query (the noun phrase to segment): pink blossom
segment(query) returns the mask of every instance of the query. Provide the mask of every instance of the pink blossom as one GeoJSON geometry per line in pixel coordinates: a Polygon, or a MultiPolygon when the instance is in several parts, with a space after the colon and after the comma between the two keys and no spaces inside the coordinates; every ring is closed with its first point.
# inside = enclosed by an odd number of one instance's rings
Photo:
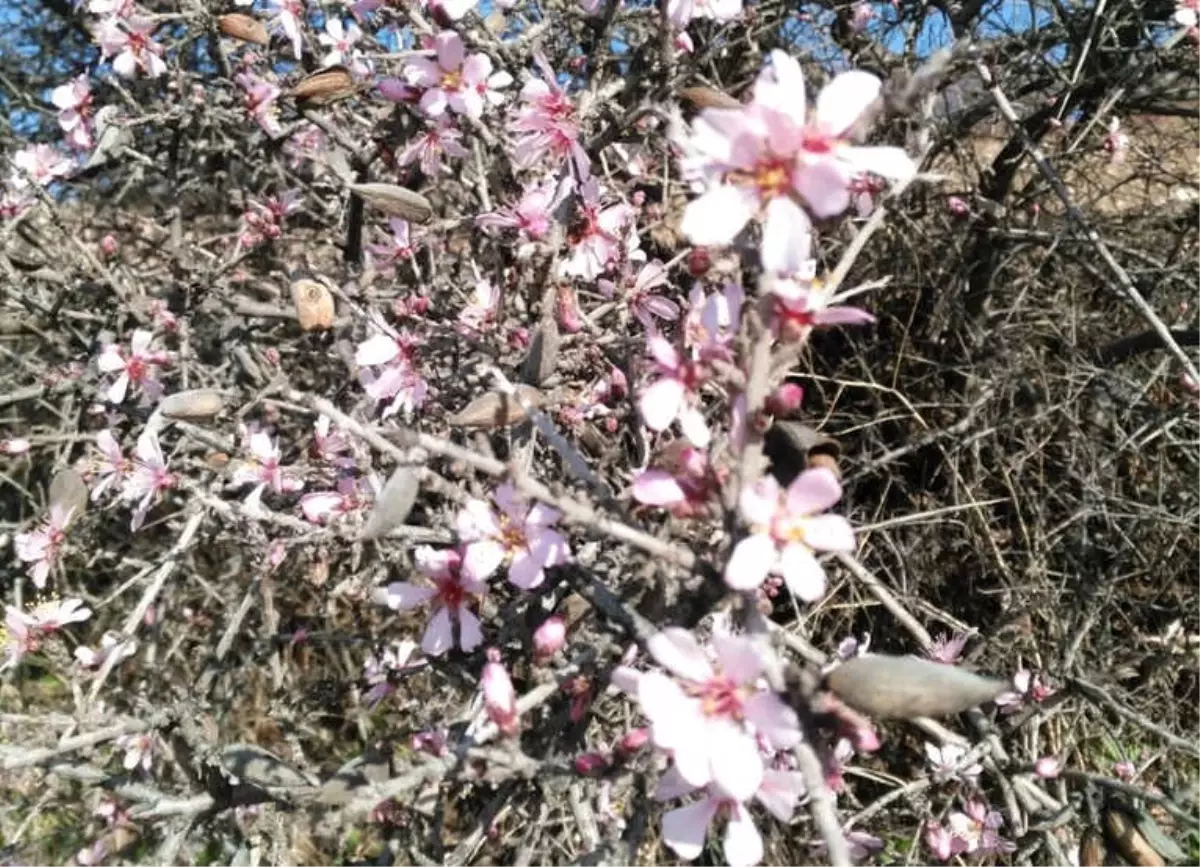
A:
{"type": "Polygon", "coordinates": [[[154,335],[150,331],[139,329],[133,332],[128,353],[124,352],[119,345],[112,343],[106,345],[97,361],[98,368],[105,373],[119,373],[117,378],[106,391],[106,397],[111,403],[120,404],[125,400],[131,384],[141,390],[145,400],[156,400],[162,395],[162,387],[157,378],[156,368],[166,365],[170,357],[167,352],[154,348],[154,335]]]}
{"type": "Polygon", "coordinates": [[[869,73],[854,71],[838,75],[817,97],[815,113],[807,115],[802,71],[795,60],[779,50],[772,51],[770,67],[759,75],[752,103],[737,109],[706,109],[692,124],[691,135],[683,140],[685,174],[706,190],[686,208],[680,228],[695,243],[707,246],[729,244],[752,217],[763,219],[762,260],[768,271],[794,273],[802,262],[800,247],[807,247],[811,223],[801,201],[818,217],[833,217],[850,205],[850,182],[867,171],[892,179],[908,179],[916,171],[913,162],[898,148],[853,146],[845,136],[879,91],[882,83],[869,73]]]}
{"type": "Polygon", "coordinates": [[[270,26],[276,32],[281,32],[291,43],[295,60],[301,60],[303,49],[303,40],[302,33],[307,11],[307,0],[268,0],[267,9],[268,13],[271,17],[270,26]]]}
{"type": "Polygon", "coordinates": [[[140,767],[143,771],[148,773],[152,767],[156,746],[154,733],[144,733],[118,737],[115,743],[118,748],[125,750],[123,765],[126,770],[132,771],[140,767]]]}
{"type": "Polygon", "coordinates": [[[523,87],[520,95],[523,104],[518,110],[510,128],[519,135],[514,145],[513,158],[518,167],[529,168],[546,156],[552,157],[558,167],[565,160],[570,160],[577,179],[583,182],[590,177],[590,160],[580,141],[580,130],[576,107],[565,91],[558,83],[554,72],[542,54],[534,52],[534,60],[541,77],[528,80],[523,87]]]}
{"type": "Polygon", "coordinates": [[[643,265],[635,277],[631,277],[631,268],[625,268],[620,285],[610,280],[602,279],[597,282],[597,286],[607,299],[614,297],[619,287],[623,295],[622,299],[637,320],[648,330],[656,328],[655,318],[668,322],[676,321],[680,315],[679,304],[652,290],[670,285],[665,265],[660,260],[653,260],[643,265]]]}
{"type": "Polygon", "coordinates": [[[68,146],[74,149],[83,151],[90,150],[94,144],[90,128],[90,122],[92,99],[87,73],[78,76],[68,83],[54,88],[51,93],[51,101],[59,110],[58,121],[60,127],[65,134],[68,146]]]}
{"type": "MultiPolygon", "coordinates": [[[[845,836],[851,861],[856,863],[870,858],[884,848],[884,841],[869,833],[852,829],[845,832],[845,836]]],[[[810,843],[810,848],[814,855],[823,856],[827,850],[827,845],[824,840],[818,839],[810,843]]]]}
{"type": "Polygon", "coordinates": [[[955,664],[960,656],[970,635],[966,632],[952,636],[939,636],[931,645],[925,654],[927,659],[949,665],[955,664]]]}
{"type": "Polygon", "coordinates": [[[437,60],[421,57],[412,59],[404,70],[404,76],[410,84],[425,89],[420,100],[420,107],[428,116],[437,117],[449,110],[477,119],[481,117],[487,105],[499,105],[503,100],[503,95],[498,92],[512,83],[512,77],[504,71],[492,73],[492,61],[487,55],[477,53],[467,57],[461,36],[452,31],[443,31],[435,37],[437,60]]]}
{"type": "Polygon", "coordinates": [[[1059,776],[1062,768],[1062,764],[1060,760],[1052,756],[1038,758],[1034,766],[1035,774],[1042,779],[1053,779],[1059,776]]]}
{"type": "Polygon", "coordinates": [[[854,30],[859,31],[866,29],[870,22],[879,16],[877,14],[870,4],[864,0],[857,0],[852,7],[852,16],[851,25],[854,30]]]}
{"type": "Polygon", "coordinates": [[[470,499],[457,515],[456,526],[459,536],[465,543],[463,569],[474,580],[484,580],[502,565],[507,563],[508,581],[521,589],[532,589],[544,582],[544,569],[568,562],[571,555],[569,543],[554,527],[562,515],[556,510],[539,502],[529,505],[519,497],[512,484],[506,483],[495,489],[494,498],[501,511],[497,515],[484,500],[470,499]]]}
{"type": "Polygon", "coordinates": [[[453,22],[457,22],[470,11],[475,8],[476,0],[417,0],[419,7],[426,9],[434,16],[435,20],[453,22]]]}
{"type": "Polygon", "coordinates": [[[114,665],[136,653],[137,644],[135,640],[109,630],[102,637],[100,646],[98,650],[82,645],[76,647],[73,654],[77,663],[81,668],[93,671],[97,670],[111,658],[114,665]]]}
{"type": "Polygon", "coordinates": [[[326,148],[326,134],[319,127],[306,121],[300,125],[286,141],[284,145],[284,150],[289,156],[288,166],[294,170],[299,169],[303,164],[305,160],[316,161],[326,148]]]}
{"type": "Polygon", "coordinates": [[[510,229],[516,229],[527,243],[520,248],[518,254],[521,259],[527,256],[534,250],[530,242],[543,239],[550,229],[554,219],[554,212],[574,187],[573,180],[568,176],[559,181],[552,177],[525,187],[521,198],[515,205],[477,216],[475,220],[476,225],[488,232],[510,229]]]}
{"type": "Polygon", "coordinates": [[[30,578],[38,589],[44,589],[51,571],[58,560],[61,548],[65,542],[65,533],[73,516],[74,509],[65,509],[61,504],[55,503],[50,506],[46,524],[30,532],[14,534],[14,548],[19,559],[29,564],[30,578]]]}
{"type": "Polygon", "coordinates": [[[70,623],[83,622],[91,617],[93,611],[85,605],[82,599],[75,598],[52,599],[27,610],[22,616],[30,628],[45,634],[57,632],[70,623]]]}
{"type": "Polygon", "coordinates": [[[0,647],[3,651],[4,658],[0,665],[0,672],[16,667],[26,655],[36,652],[40,645],[38,631],[32,627],[22,611],[11,606],[5,606],[5,625],[0,630],[0,647]]]}
{"type": "Polygon", "coordinates": [[[322,413],[314,423],[313,436],[313,450],[317,458],[333,466],[341,468],[349,468],[355,465],[354,456],[344,454],[353,450],[352,443],[347,434],[339,428],[334,427],[331,419],[322,413]]]}
{"type": "Polygon", "coordinates": [[[970,208],[966,201],[959,196],[951,195],[946,199],[947,209],[951,215],[960,218],[967,216],[970,212],[970,208]]]}
{"type": "Polygon", "coordinates": [[[1196,28],[1200,17],[1200,0],[1176,0],[1176,9],[1173,16],[1173,20],[1177,23],[1186,28],[1196,28]]]}
{"type": "Polygon", "coordinates": [[[122,77],[129,79],[135,78],[139,70],[149,78],[157,78],[167,71],[166,65],[161,56],[164,50],[162,46],[153,40],[152,35],[158,25],[151,20],[139,17],[131,17],[122,21],[114,18],[101,23],[97,36],[103,59],[115,56],[112,62],[113,69],[122,77]]]}
{"type": "Polygon", "coordinates": [[[982,766],[973,760],[966,761],[967,748],[953,743],[947,743],[940,747],[927,741],[924,746],[926,756],[930,764],[934,779],[938,781],[959,780],[968,783],[975,782],[982,771],[982,766]]]}
{"type": "Polygon", "coordinates": [[[1018,670],[1013,676],[1012,681],[1013,691],[1006,692],[997,697],[993,702],[1000,708],[1002,713],[1011,713],[1017,710],[1025,700],[1040,702],[1049,697],[1055,691],[1042,680],[1041,675],[1024,668],[1018,670]]]}
{"type": "Polygon", "coordinates": [[[1119,118],[1113,117],[1109,121],[1108,130],[1102,142],[1102,147],[1110,156],[1110,162],[1115,164],[1123,161],[1129,148],[1130,142],[1129,136],[1122,130],[1119,118]]]}
{"type": "Polygon", "coordinates": [[[119,489],[131,467],[130,461],[124,457],[120,446],[111,430],[106,429],[97,433],[95,445],[99,454],[90,456],[81,461],[81,469],[92,485],[90,499],[94,502],[98,501],[107,491],[119,489]]]}
{"type": "Polygon", "coordinates": [[[635,476],[631,491],[633,498],[644,505],[666,508],[677,518],[688,518],[705,514],[719,492],[724,472],[711,466],[706,453],[700,449],[686,445],[675,450],[667,459],[667,467],[641,471],[635,476]]]}
{"type": "Polygon", "coordinates": [[[421,649],[429,656],[438,656],[455,647],[457,631],[457,644],[465,652],[471,652],[483,642],[483,636],[478,618],[472,610],[472,597],[479,597],[487,591],[486,583],[462,574],[462,557],[456,550],[437,550],[423,545],[414,551],[414,563],[418,571],[430,581],[432,586],[418,585],[405,582],[394,582],[373,592],[375,600],[395,610],[407,611],[428,604],[432,607],[432,615],[421,642],[421,649]]]}
{"type": "Polygon", "coordinates": [[[650,724],[654,745],[671,753],[681,778],[695,788],[714,783],[729,797],[742,802],[755,793],[764,781],[764,768],[758,745],[759,737],[776,750],[794,747],[801,737],[795,712],[771,691],[759,687],[763,665],[751,640],[726,634],[715,634],[711,640],[716,661],[712,661],[689,631],[673,627],[651,637],[648,647],[655,660],[674,676],[657,672],[639,673],[624,667],[614,681],[635,695],[650,724]]]}
{"type": "Polygon", "coordinates": [[[381,414],[384,419],[402,410],[408,415],[422,406],[428,393],[428,385],[415,368],[416,343],[409,335],[383,331],[359,344],[354,361],[361,367],[359,378],[367,394],[378,403],[390,401],[381,414]]]}
{"type": "Polygon", "coordinates": [[[1114,771],[1119,779],[1125,782],[1131,782],[1137,775],[1137,769],[1135,764],[1128,760],[1122,760],[1114,764],[1114,771]]]}
{"type": "Polygon", "coordinates": [[[476,283],[469,303],[460,313],[458,319],[458,327],[460,331],[470,334],[491,330],[494,326],[498,315],[501,295],[498,289],[488,280],[480,280],[476,283]]]}
{"type": "Polygon", "coordinates": [[[677,418],[685,435],[692,444],[699,448],[707,448],[711,435],[699,405],[699,388],[708,377],[708,368],[701,363],[683,357],[671,343],[657,333],[650,333],[646,345],[653,359],[658,378],[644,388],[638,402],[639,409],[647,428],[657,432],[665,431],[677,418]]]}
{"type": "Polygon", "coordinates": [[[249,458],[238,463],[232,474],[233,484],[238,486],[252,484],[256,486],[245,499],[245,505],[254,514],[261,510],[261,497],[268,487],[277,494],[297,492],[304,487],[304,482],[291,470],[283,466],[278,444],[264,431],[251,432],[243,430],[244,446],[249,454],[249,458]]]}
{"type": "Polygon", "coordinates": [[[470,152],[461,143],[462,133],[446,115],[429,120],[423,132],[415,137],[399,154],[398,163],[403,166],[418,163],[423,174],[430,178],[436,178],[442,171],[442,162],[444,155],[458,159],[468,156],[470,152]]]}
{"type": "Polygon", "coordinates": [[[689,294],[689,310],[684,322],[684,342],[692,357],[699,360],[732,360],[732,342],[739,326],[741,309],[744,299],[744,291],[739,284],[729,283],[722,290],[707,295],[696,285],[689,294]]]}
{"type": "Polygon", "coordinates": [[[570,258],[562,264],[561,273],[567,276],[576,276],[586,280],[594,280],[619,261],[626,235],[632,228],[635,212],[629,204],[621,202],[601,207],[602,188],[593,177],[581,185],[575,225],[569,235],[572,252],[570,258]]]}
{"type": "Polygon", "coordinates": [[[415,254],[416,248],[412,242],[410,224],[402,219],[394,217],[389,219],[388,225],[392,235],[388,242],[380,244],[374,243],[365,245],[373,267],[382,273],[391,272],[399,262],[410,260],[415,254]]]}
{"type": "Polygon", "coordinates": [[[134,454],[133,469],[122,486],[121,499],[128,503],[136,503],[132,516],[131,529],[136,532],[141,527],[150,508],[154,505],[161,493],[175,486],[175,478],[169,471],[155,430],[148,428],[139,436],[134,454]]]}
{"type": "Polygon", "coordinates": [[[867,654],[871,643],[871,636],[870,632],[864,632],[861,639],[849,635],[839,643],[836,652],[838,659],[845,661],[867,654]]]}
{"type": "Polygon", "coordinates": [[[781,574],[792,593],[808,603],[819,599],[825,592],[826,576],[813,551],[852,551],[854,547],[853,529],[842,516],[820,514],[841,499],[841,487],[836,476],[831,470],[821,467],[803,471],[783,493],[773,476],[765,476],[756,484],[743,490],[740,500],[740,512],[751,527],[751,533],[737,544],[726,567],[725,580],[733,589],[746,590],[758,587],[770,572],[781,574]]]}
{"type": "Polygon", "coordinates": [[[0,453],[10,455],[19,455],[26,454],[32,449],[32,443],[29,439],[21,437],[16,437],[3,440],[0,440],[0,453]]]}
{"type": "Polygon", "coordinates": [[[484,704],[488,717],[502,734],[509,735],[516,734],[519,724],[515,690],[507,671],[500,661],[498,653],[494,649],[488,651],[488,661],[484,666],[480,680],[484,704]]]}
{"type": "Polygon", "coordinates": [[[1000,837],[999,830],[1004,824],[1003,818],[999,812],[989,809],[982,801],[970,799],[965,802],[963,812],[951,812],[947,819],[948,829],[956,840],[961,851],[968,854],[977,853],[986,855],[1010,853],[1016,849],[1015,844],[1000,837]]]}
{"type": "Polygon", "coordinates": [[[925,825],[924,838],[926,844],[935,858],[941,861],[947,861],[955,855],[965,851],[965,841],[958,840],[948,829],[938,822],[930,821],[925,825]]]}
{"type": "Polygon", "coordinates": [[[15,194],[26,188],[28,182],[25,175],[35,183],[44,187],[57,180],[68,176],[75,170],[75,163],[71,158],[47,144],[34,144],[17,150],[12,157],[12,165],[16,170],[9,182],[15,194]]]}
{"type": "Polygon", "coordinates": [[[274,84],[264,80],[251,73],[247,72],[236,75],[236,81],[245,92],[245,108],[252,118],[265,133],[272,138],[276,138],[282,134],[282,128],[278,120],[275,102],[281,94],[280,88],[274,84]]]}
{"type": "Polygon", "coordinates": [[[675,29],[682,30],[694,19],[709,19],[719,22],[727,22],[735,19],[742,13],[742,0],[667,0],[667,18],[675,29]]]}
{"type": "Polygon", "coordinates": [[[354,46],[362,36],[362,32],[354,22],[344,25],[341,19],[335,16],[329,16],[326,21],[324,33],[317,36],[318,42],[328,47],[329,51],[322,60],[322,66],[330,66],[350,62],[356,52],[354,46]]]}

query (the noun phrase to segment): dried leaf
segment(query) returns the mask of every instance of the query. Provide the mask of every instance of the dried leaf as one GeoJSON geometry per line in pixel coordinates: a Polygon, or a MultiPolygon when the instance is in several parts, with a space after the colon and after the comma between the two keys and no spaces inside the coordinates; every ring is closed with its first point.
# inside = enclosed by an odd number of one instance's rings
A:
{"type": "Polygon", "coordinates": [[[225,407],[224,399],[218,391],[207,389],[193,389],[169,395],[162,400],[159,406],[159,412],[168,418],[188,420],[210,418],[220,413],[225,407]]]}
{"type": "Polygon", "coordinates": [[[542,385],[555,370],[561,341],[561,336],[556,322],[553,318],[544,320],[535,332],[527,355],[522,366],[522,379],[527,383],[542,385]]]}
{"type": "MultiPolygon", "coordinates": [[[[497,428],[512,425],[524,419],[526,414],[518,400],[503,393],[492,391],[478,398],[448,420],[452,426],[475,428],[497,428]]],[[[540,407],[543,401],[543,395],[535,387],[525,384],[518,384],[515,389],[524,401],[534,407],[540,407]]]]}
{"type": "Polygon", "coordinates": [[[953,715],[993,699],[1010,688],[1006,681],[981,677],[955,667],[916,658],[878,655],[865,655],[842,663],[827,676],[827,684],[834,693],[851,708],[872,717],[912,719],[918,717],[936,717],[953,715]]]}
{"type": "Polygon", "coordinates": [[[269,35],[265,24],[251,16],[241,13],[230,13],[219,16],[217,20],[219,31],[224,34],[246,42],[265,46],[269,45],[269,35]]]}
{"type": "Polygon", "coordinates": [[[1166,861],[1142,835],[1134,818],[1122,807],[1111,805],[1104,810],[1103,818],[1105,830],[1109,843],[1123,858],[1136,867],[1164,867],[1166,861]]]}
{"type": "Polygon", "coordinates": [[[1079,847],[1079,861],[1080,867],[1101,867],[1110,861],[1104,843],[1103,837],[1099,831],[1092,827],[1087,827],[1082,834],[1079,847]]]}
{"type": "Polygon", "coordinates": [[[325,68],[306,77],[294,87],[290,93],[292,98],[308,106],[324,106],[355,95],[360,90],[349,69],[341,65],[336,65],[325,68]]]}
{"type": "Polygon", "coordinates": [[[347,185],[350,191],[360,196],[363,200],[387,214],[399,217],[412,222],[425,223],[433,217],[432,205],[427,198],[420,194],[397,185],[384,183],[353,183],[347,185]]]}
{"type": "Polygon", "coordinates": [[[404,523],[416,501],[419,492],[420,476],[417,468],[409,465],[400,465],[392,474],[379,493],[374,507],[362,532],[362,539],[378,539],[404,523]]]}
{"type": "Polygon", "coordinates": [[[231,773],[243,781],[259,786],[271,788],[288,787],[304,787],[310,785],[309,781],[302,773],[274,754],[260,747],[250,744],[234,744],[221,751],[221,764],[231,773]]]}
{"type": "Polygon", "coordinates": [[[335,311],[334,298],[328,287],[318,281],[309,279],[300,279],[291,283],[291,291],[298,320],[303,330],[329,329],[333,326],[335,311]]]}
{"type": "Polygon", "coordinates": [[[65,512],[70,510],[73,520],[78,519],[86,510],[89,500],[89,490],[81,475],[73,469],[67,468],[58,472],[51,481],[48,494],[51,507],[57,506],[65,512]]]}
{"type": "Polygon", "coordinates": [[[696,86],[680,89],[679,96],[696,108],[701,109],[717,108],[722,109],[741,109],[742,105],[738,100],[719,90],[705,86],[696,86]]]}

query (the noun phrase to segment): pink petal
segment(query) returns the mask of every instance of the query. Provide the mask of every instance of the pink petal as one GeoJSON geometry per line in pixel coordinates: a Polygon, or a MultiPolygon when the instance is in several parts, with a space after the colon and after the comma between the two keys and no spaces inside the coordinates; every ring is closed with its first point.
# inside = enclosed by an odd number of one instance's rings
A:
{"type": "Polygon", "coordinates": [[[763,841],[748,811],[743,807],[738,807],[733,812],[727,824],[724,840],[724,856],[730,867],[753,867],[761,862],[764,854],[763,841]]]}
{"type": "Polygon", "coordinates": [[[781,553],[779,563],[780,572],[792,593],[805,602],[814,602],[824,595],[826,588],[826,576],[824,570],[811,551],[805,544],[793,543],[785,547],[781,553]]]}
{"type": "Polygon", "coordinates": [[[448,71],[456,71],[462,66],[465,53],[465,46],[460,36],[452,31],[442,31],[435,38],[438,62],[442,69],[448,71]]]}
{"type": "Polygon", "coordinates": [[[561,518],[561,512],[543,503],[534,503],[525,519],[526,530],[540,527],[546,528],[556,525],[561,518]]]}
{"type": "Polygon", "coordinates": [[[524,526],[529,508],[526,500],[519,495],[512,483],[505,482],[498,487],[493,494],[493,498],[502,511],[513,521],[524,526]]]}
{"type": "Polygon", "coordinates": [[[423,652],[430,656],[438,656],[453,648],[453,632],[452,623],[448,609],[444,607],[439,607],[431,619],[424,633],[421,645],[423,652]]]}
{"type": "Polygon", "coordinates": [[[803,471],[788,487],[786,504],[788,512],[793,515],[814,515],[824,511],[838,502],[842,494],[841,486],[835,474],[827,468],[820,467],[803,471]]]}
{"type": "Polygon", "coordinates": [[[838,551],[851,552],[856,546],[852,525],[841,515],[821,515],[806,519],[804,526],[804,537],[807,544],[812,548],[819,551],[838,551]]]}
{"type": "Polygon", "coordinates": [[[706,448],[711,440],[711,433],[708,427],[703,414],[698,408],[684,405],[679,412],[679,419],[682,432],[692,444],[698,448],[706,448]]]}
{"type": "Polygon", "coordinates": [[[869,172],[894,181],[905,181],[910,179],[916,174],[917,166],[904,150],[896,147],[847,147],[838,152],[841,159],[850,164],[860,173],[869,172]]]}
{"type": "Polygon", "coordinates": [[[487,503],[476,498],[468,501],[456,515],[456,532],[465,541],[470,542],[492,537],[499,534],[499,526],[495,515],[487,503]]]}
{"type": "Polygon", "coordinates": [[[778,505],[780,489],[777,481],[771,476],[764,476],[754,485],[743,488],[739,501],[739,507],[743,518],[752,525],[766,526],[771,523],[778,505]]]}
{"type": "Polygon", "coordinates": [[[798,802],[807,793],[803,778],[798,772],[770,769],[765,770],[762,784],[756,794],[756,798],[770,813],[782,822],[790,822],[798,802]]]}
{"type": "Polygon", "coordinates": [[[400,353],[400,349],[396,341],[388,335],[378,334],[366,340],[358,346],[355,357],[355,363],[360,366],[379,365],[385,364],[395,359],[400,353]]]}
{"type": "Polygon", "coordinates": [[[851,178],[848,168],[828,159],[820,159],[805,166],[796,173],[794,186],[807,203],[814,216],[821,218],[833,217],[844,212],[850,203],[849,185],[851,178]]]}
{"type": "Polygon", "coordinates": [[[470,652],[477,648],[483,641],[483,635],[480,622],[473,612],[464,607],[459,609],[460,645],[463,651],[470,652]]]}
{"type": "Polygon", "coordinates": [[[435,549],[429,546],[420,546],[413,553],[414,564],[421,573],[431,578],[440,579],[450,577],[453,571],[459,567],[462,559],[460,554],[452,549],[435,549]]]}
{"type": "Polygon", "coordinates": [[[740,541],[733,551],[725,571],[725,580],[728,586],[736,590],[751,590],[760,586],[776,563],[779,556],[773,539],[765,534],[754,534],[740,541]]]}
{"type": "Polygon", "coordinates": [[[703,246],[726,245],[730,244],[754,214],[757,206],[757,200],[754,194],[740,187],[725,184],[715,187],[687,205],[680,226],[682,232],[692,243],[703,246]]]}
{"type": "Polygon", "coordinates": [[[531,558],[544,568],[548,568],[569,562],[571,554],[569,544],[565,538],[556,531],[548,529],[541,529],[531,536],[529,540],[531,558]]]}
{"type": "Polygon", "coordinates": [[[789,749],[797,744],[801,737],[797,713],[774,693],[761,690],[743,701],[743,707],[746,718],[755,728],[762,735],[777,749],[789,749]]]}
{"type": "Polygon", "coordinates": [[[740,802],[749,799],[761,785],[764,766],[757,744],[753,738],[731,723],[719,721],[711,722],[707,727],[706,746],[710,759],[713,782],[717,785],[730,797],[740,802]]]}
{"type": "Polygon", "coordinates": [[[635,478],[632,488],[632,495],[637,501],[646,505],[664,507],[686,501],[686,495],[677,480],[667,472],[660,470],[645,470],[635,478]]]}
{"type": "Polygon", "coordinates": [[[688,861],[695,860],[703,851],[708,826],[716,815],[719,803],[716,799],[706,798],[705,800],[669,811],[662,818],[662,834],[664,842],[681,858],[688,861]]]}
{"type": "Polygon", "coordinates": [[[337,514],[343,504],[343,495],[333,492],[307,494],[301,498],[299,505],[306,519],[313,523],[320,523],[337,514]]]}
{"type": "Polygon", "coordinates": [[[696,787],[683,778],[675,766],[671,766],[666,769],[660,777],[653,796],[656,801],[663,802],[680,798],[695,791],[696,787]]]}
{"type": "Polygon", "coordinates": [[[671,378],[663,378],[645,388],[639,400],[639,408],[646,426],[653,431],[664,431],[678,415],[685,393],[684,385],[678,380],[671,378]]]}
{"type": "Polygon", "coordinates": [[[106,397],[111,403],[118,404],[124,401],[130,382],[128,375],[123,372],[107,390],[106,397]]]}
{"type": "Polygon", "coordinates": [[[462,567],[463,574],[473,580],[481,581],[492,575],[499,567],[504,560],[505,549],[499,542],[489,539],[485,539],[468,544],[465,550],[462,567]]]}
{"type": "Polygon", "coordinates": [[[628,666],[620,666],[613,670],[610,680],[610,686],[617,688],[636,698],[643,673],[628,666]]]}
{"type": "Polygon", "coordinates": [[[441,87],[434,87],[425,91],[419,102],[419,107],[424,113],[430,117],[438,117],[445,113],[448,103],[447,93],[441,87]]]}
{"type": "Polygon", "coordinates": [[[410,610],[425,604],[436,595],[436,590],[427,586],[420,586],[404,582],[392,582],[385,588],[377,588],[373,594],[375,601],[385,604],[394,610],[410,610]]]}
{"type": "Polygon", "coordinates": [[[814,323],[822,325],[851,325],[868,324],[875,321],[875,317],[870,313],[859,308],[848,306],[833,306],[815,312],[813,316],[814,323]]]}
{"type": "Polygon", "coordinates": [[[540,585],[544,580],[543,564],[527,551],[519,551],[513,558],[508,569],[508,580],[515,586],[521,589],[530,590],[540,585]]]}
{"type": "Polygon", "coordinates": [[[816,119],[823,131],[832,134],[840,134],[848,129],[878,95],[881,89],[881,80],[871,74],[856,69],[837,76],[819,93],[816,104],[816,119]]]}
{"type": "Polygon", "coordinates": [[[703,649],[690,631],[679,627],[668,627],[650,638],[647,643],[647,648],[659,664],[681,678],[699,683],[709,680],[713,675],[713,669],[703,649]]]}
{"type": "Polygon", "coordinates": [[[739,684],[753,684],[762,673],[763,665],[758,651],[752,641],[746,638],[725,634],[713,634],[712,641],[722,672],[739,684]]]}
{"type": "Polygon", "coordinates": [[[771,200],[767,207],[762,240],[762,262],[765,269],[781,274],[790,274],[798,271],[811,256],[811,223],[805,211],[792,198],[776,197],[771,200]]]}

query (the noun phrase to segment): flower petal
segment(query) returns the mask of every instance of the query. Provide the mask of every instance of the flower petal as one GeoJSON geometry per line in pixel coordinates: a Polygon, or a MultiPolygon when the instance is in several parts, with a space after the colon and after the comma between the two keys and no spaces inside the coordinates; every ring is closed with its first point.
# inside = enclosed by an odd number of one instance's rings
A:
{"type": "Polygon", "coordinates": [[[499,567],[504,560],[505,552],[504,548],[498,541],[486,539],[468,544],[465,550],[461,573],[472,580],[481,581],[491,576],[499,567]]]}
{"type": "Polygon", "coordinates": [[[811,254],[811,223],[805,211],[791,197],[774,197],[767,206],[762,241],[762,263],[764,268],[775,273],[788,274],[798,271],[811,254]]]}
{"type": "Polygon", "coordinates": [[[422,651],[429,656],[438,656],[443,654],[453,647],[453,630],[452,623],[448,609],[444,606],[438,608],[434,613],[424,633],[421,645],[422,651]]]}
{"type": "Polygon", "coordinates": [[[869,172],[894,181],[907,181],[916,175],[917,166],[903,149],[895,147],[866,146],[842,148],[838,156],[861,173],[869,172]]]}
{"type": "Polygon", "coordinates": [[[385,588],[377,588],[373,593],[373,598],[378,602],[386,605],[394,610],[410,610],[425,604],[437,593],[433,588],[426,586],[420,586],[405,582],[392,582],[385,588]]]}
{"type": "Polygon", "coordinates": [[[839,551],[850,552],[855,550],[856,545],[852,526],[845,518],[839,515],[826,514],[805,519],[805,541],[813,549],[819,551],[839,551]]]}
{"type": "Polygon", "coordinates": [[[723,184],[710,189],[700,197],[687,205],[679,228],[692,243],[703,246],[724,245],[730,244],[754,214],[757,206],[756,197],[750,192],[739,187],[723,184]]]}
{"type": "Polygon", "coordinates": [[[459,645],[463,651],[470,652],[477,648],[484,641],[480,621],[472,611],[464,607],[460,607],[458,614],[460,632],[459,645]]]}
{"type": "Polygon", "coordinates": [[[797,597],[806,602],[814,602],[824,595],[826,588],[826,576],[824,570],[810,549],[802,543],[793,543],[784,548],[780,557],[780,571],[788,587],[797,597]]]}
{"type": "Polygon", "coordinates": [[[678,481],[670,474],[661,470],[647,470],[640,473],[634,480],[631,492],[634,499],[645,505],[663,507],[677,504],[686,501],[686,494],[678,481]]]}
{"type": "Polygon", "coordinates": [[[716,814],[719,804],[716,799],[708,798],[702,801],[669,811],[662,818],[662,831],[663,841],[681,858],[687,861],[695,860],[703,851],[708,826],[716,814]]]}
{"type": "Polygon", "coordinates": [[[731,798],[741,802],[750,798],[761,785],[764,766],[756,741],[749,735],[729,722],[717,721],[707,725],[706,747],[710,758],[712,781],[731,798]]]}
{"type": "Polygon", "coordinates": [[[816,120],[825,132],[836,135],[845,132],[859,117],[880,92],[882,85],[880,79],[869,73],[857,69],[837,75],[818,95],[816,105],[816,120]]]}
{"type": "Polygon", "coordinates": [[[733,812],[726,826],[724,841],[724,856],[730,867],[753,867],[761,862],[764,854],[763,842],[750,814],[744,807],[738,807],[733,812]]]}
{"type": "Polygon", "coordinates": [[[713,677],[713,669],[703,649],[693,634],[688,630],[678,627],[669,627],[653,635],[647,642],[647,648],[658,663],[677,676],[701,684],[713,677]]]}
{"type": "Polygon", "coordinates": [[[814,515],[823,512],[838,502],[842,495],[842,489],[836,475],[823,466],[803,471],[788,487],[786,504],[788,512],[795,516],[806,515],[814,515]]]}
{"type": "Polygon", "coordinates": [[[802,737],[796,712],[774,693],[767,691],[761,691],[744,700],[743,709],[747,720],[777,749],[789,749],[797,744],[802,737]]]}
{"type": "Polygon", "coordinates": [[[685,387],[679,380],[671,378],[663,378],[645,388],[639,400],[639,408],[646,426],[653,431],[664,431],[678,415],[685,393],[685,387]]]}
{"type": "Polygon", "coordinates": [[[728,586],[737,590],[750,590],[759,587],[777,562],[779,557],[774,540],[766,534],[754,534],[740,541],[733,551],[725,571],[725,580],[728,586]]]}

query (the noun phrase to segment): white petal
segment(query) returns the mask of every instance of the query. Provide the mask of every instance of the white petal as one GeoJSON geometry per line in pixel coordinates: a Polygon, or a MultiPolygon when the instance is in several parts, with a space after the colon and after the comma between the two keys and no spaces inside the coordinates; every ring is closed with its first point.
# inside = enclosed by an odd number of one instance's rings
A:
{"type": "Polygon", "coordinates": [[[880,92],[882,83],[875,75],[858,70],[853,70],[836,76],[818,95],[816,107],[816,118],[823,130],[831,135],[845,132],[859,117],[880,92]]]}
{"type": "Polygon", "coordinates": [[[695,244],[706,246],[713,245],[727,245],[732,241],[754,214],[757,202],[752,193],[731,185],[720,185],[708,191],[698,199],[687,205],[680,226],[681,231],[695,244]]]}

